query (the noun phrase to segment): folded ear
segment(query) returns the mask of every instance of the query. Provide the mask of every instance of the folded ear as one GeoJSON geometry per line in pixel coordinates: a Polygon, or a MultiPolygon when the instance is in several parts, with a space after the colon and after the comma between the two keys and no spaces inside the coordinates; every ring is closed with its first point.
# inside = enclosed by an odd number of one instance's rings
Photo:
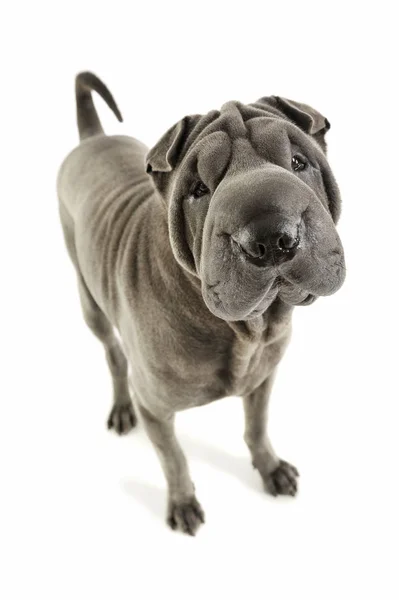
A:
{"type": "Polygon", "coordinates": [[[276,108],[306,133],[315,138],[324,151],[326,151],[326,144],[324,138],[325,134],[330,128],[330,124],[326,117],[313,108],[306,104],[298,102],[277,96],[272,96],[259,99],[255,105],[260,105],[265,104],[276,108]]]}
{"type": "Polygon", "coordinates": [[[290,100],[280,97],[276,97],[278,107],[302,129],[307,133],[311,135],[315,135],[322,132],[325,133],[330,129],[330,123],[323,115],[313,108],[305,104],[290,100]]]}
{"type": "Polygon", "coordinates": [[[201,116],[199,115],[187,116],[173,126],[166,132],[152,149],[148,153],[146,159],[146,169],[148,173],[155,172],[170,172],[177,164],[182,149],[189,135],[201,116]]]}

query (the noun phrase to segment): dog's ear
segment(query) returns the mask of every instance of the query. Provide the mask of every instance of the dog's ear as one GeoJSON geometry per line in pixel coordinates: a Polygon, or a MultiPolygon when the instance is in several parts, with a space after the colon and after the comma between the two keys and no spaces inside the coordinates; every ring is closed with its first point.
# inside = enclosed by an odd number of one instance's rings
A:
{"type": "Polygon", "coordinates": [[[305,104],[290,100],[280,97],[276,97],[278,107],[303,130],[307,133],[313,136],[322,133],[326,133],[330,128],[330,124],[326,117],[313,108],[305,104]]]}
{"type": "Polygon", "coordinates": [[[325,152],[326,148],[325,135],[330,128],[330,122],[320,112],[306,104],[298,102],[277,96],[272,96],[259,99],[255,105],[268,105],[276,108],[306,133],[314,138],[325,152]]]}
{"type": "Polygon", "coordinates": [[[183,147],[189,135],[195,126],[201,115],[193,115],[185,117],[173,126],[166,132],[152,149],[148,153],[146,157],[146,167],[147,173],[157,173],[155,172],[166,173],[172,171],[178,162],[183,147]]]}

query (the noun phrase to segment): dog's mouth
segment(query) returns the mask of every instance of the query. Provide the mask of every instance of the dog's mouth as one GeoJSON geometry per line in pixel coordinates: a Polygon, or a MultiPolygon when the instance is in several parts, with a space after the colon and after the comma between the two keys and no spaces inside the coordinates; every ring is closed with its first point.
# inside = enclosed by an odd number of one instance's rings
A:
{"type": "Polygon", "coordinates": [[[241,316],[238,319],[229,317],[229,298],[224,299],[220,287],[220,283],[205,286],[206,293],[204,298],[208,307],[216,316],[233,320],[248,320],[262,315],[270,306],[274,301],[278,298],[288,305],[293,306],[308,306],[314,303],[318,296],[301,289],[297,284],[293,284],[287,280],[277,276],[261,296],[254,306],[250,308],[241,316]]]}
{"type": "Polygon", "coordinates": [[[317,298],[318,297],[312,294],[308,294],[305,299],[300,302],[297,303],[296,306],[308,306],[314,302],[317,298]]]}
{"type": "Polygon", "coordinates": [[[297,284],[292,283],[287,279],[280,276],[277,279],[276,284],[278,288],[278,296],[286,303],[293,306],[308,306],[314,303],[317,298],[316,295],[302,288],[297,284]]]}

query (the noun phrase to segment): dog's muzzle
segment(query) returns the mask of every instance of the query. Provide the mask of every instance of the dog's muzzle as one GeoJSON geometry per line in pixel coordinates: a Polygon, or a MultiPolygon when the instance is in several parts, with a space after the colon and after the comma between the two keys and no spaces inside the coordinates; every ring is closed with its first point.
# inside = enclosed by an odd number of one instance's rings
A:
{"type": "Polygon", "coordinates": [[[216,316],[229,320],[244,320],[265,311],[277,296],[289,305],[309,305],[318,297],[335,293],[343,283],[345,272],[344,256],[342,246],[332,218],[326,207],[311,188],[281,168],[253,170],[233,177],[219,186],[211,201],[204,228],[201,267],[201,277],[203,281],[203,297],[208,307],[216,316]]]}

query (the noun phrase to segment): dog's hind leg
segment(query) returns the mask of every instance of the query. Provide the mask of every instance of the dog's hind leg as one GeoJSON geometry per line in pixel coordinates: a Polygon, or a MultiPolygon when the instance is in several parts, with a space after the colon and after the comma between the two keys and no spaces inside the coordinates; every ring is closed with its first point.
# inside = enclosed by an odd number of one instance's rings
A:
{"type": "Polygon", "coordinates": [[[113,406],[108,421],[108,429],[113,428],[119,434],[127,433],[134,427],[137,422],[128,388],[128,370],[127,361],[119,342],[116,337],[112,326],[108,319],[93,298],[81,274],[76,251],[73,219],[61,201],[59,205],[62,229],[68,253],[76,269],[79,291],[83,313],[86,323],[94,334],[103,344],[113,383],[113,393],[114,397],[113,406]]]}
{"type": "Polygon", "coordinates": [[[297,482],[298,472],[296,468],[285,461],[278,458],[273,449],[267,432],[268,412],[268,405],[274,377],[273,373],[253,392],[243,398],[245,417],[245,433],[244,438],[251,453],[253,466],[258,470],[261,476],[266,490],[273,495],[284,494],[295,495],[297,490],[297,482]]]}
{"type": "Polygon", "coordinates": [[[196,498],[193,484],[190,476],[186,459],[175,435],[174,426],[174,416],[162,417],[155,417],[138,402],[138,405],[144,426],[158,454],[168,485],[168,499],[167,522],[172,529],[177,529],[194,536],[201,523],[204,523],[204,513],[201,506],[196,498]]]}
{"type": "Polygon", "coordinates": [[[128,388],[128,367],[126,358],[119,342],[115,335],[113,328],[107,317],[96,303],[86,285],[79,271],[78,274],[78,280],[80,297],[84,316],[86,323],[97,338],[103,343],[109,368],[112,376],[113,388],[113,406],[108,421],[108,429],[113,428],[117,433],[122,434],[127,433],[136,425],[136,419],[128,388]]]}

